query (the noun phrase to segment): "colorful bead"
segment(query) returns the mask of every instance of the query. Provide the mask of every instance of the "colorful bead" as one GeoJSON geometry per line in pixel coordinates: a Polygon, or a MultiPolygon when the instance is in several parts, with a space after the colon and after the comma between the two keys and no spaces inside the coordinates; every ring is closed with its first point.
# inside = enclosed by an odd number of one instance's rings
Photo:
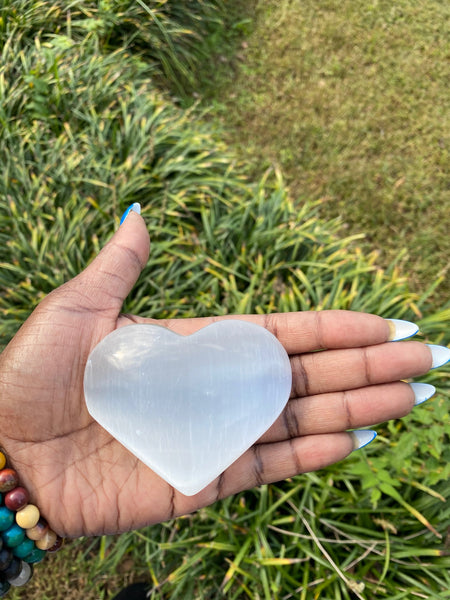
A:
{"type": "Polygon", "coordinates": [[[39,562],[45,557],[46,553],[46,551],[35,548],[32,552],[23,559],[26,562],[32,564],[39,562]]]}
{"type": "Polygon", "coordinates": [[[37,524],[32,528],[27,529],[26,532],[27,537],[34,541],[41,539],[47,532],[49,528],[47,522],[42,518],[40,518],[37,524]]]}
{"type": "Polygon", "coordinates": [[[22,487],[17,487],[5,494],[4,501],[5,506],[11,510],[17,511],[25,507],[28,503],[29,499],[29,495],[26,489],[22,487]]]}
{"type": "Polygon", "coordinates": [[[0,471],[0,492],[7,492],[13,489],[18,485],[19,481],[17,473],[12,469],[6,468],[0,471]]]}
{"type": "Polygon", "coordinates": [[[25,538],[19,545],[13,548],[13,554],[17,557],[22,559],[29,555],[33,551],[35,547],[33,540],[25,538]]]}
{"type": "Polygon", "coordinates": [[[3,548],[0,552],[0,571],[2,571],[8,567],[12,560],[13,556],[12,552],[9,550],[5,548],[3,548]]]}
{"type": "Polygon", "coordinates": [[[45,556],[47,551],[56,552],[62,546],[63,540],[56,533],[49,529],[47,522],[40,515],[39,509],[34,505],[29,503],[29,495],[27,490],[19,484],[19,478],[17,473],[14,469],[6,468],[6,458],[4,453],[0,451],[0,598],[6,594],[11,585],[18,587],[25,585],[31,578],[33,571],[32,565],[41,561],[45,556]]]}
{"type": "Polygon", "coordinates": [[[38,523],[40,516],[39,510],[36,506],[32,504],[28,504],[23,508],[16,513],[16,523],[24,529],[29,529],[33,527],[38,523]]]}
{"type": "Polygon", "coordinates": [[[7,581],[0,581],[0,597],[2,597],[6,595],[10,588],[10,583],[7,581]]]}
{"type": "Polygon", "coordinates": [[[52,553],[56,552],[62,547],[64,540],[59,536],[57,536],[55,544],[52,547],[48,548],[47,552],[52,553]]]}
{"type": "Polygon", "coordinates": [[[52,547],[53,547],[56,542],[57,538],[57,537],[56,533],[49,529],[45,536],[36,542],[36,547],[42,550],[47,550],[52,547]]]}
{"type": "Polygon", "coordinates": [[[3,540],[6,546],[11,548],[17,546],[24,540],[25,536],[25,532],[18,524],[14,523],[10,528],[3,532],[2,533],[3,540]]]}
{"type": "Polygon", "coordinates": [[[0,532],[3,531],[7,530],[13,523],[15,514],[6,507],[1,505],[0,510],[0,532]]]}
{"type": "Polygon", "coordinates": [[[7,579],[10,584],[15,587],[19,587],[25,585],[31,579],[33,572],[33,568],[27,563],[21,560],[21,569],[19,573],[16,577],[12,578],[10,577],[7,579]]]}
{"type": "Polygon", "coordinates": [[[13,558],[10,564],[7,568],[2,571],[2,577],[8,580],[11,578],[15,578],[20,573],[21,569],[21,560],[17,558],[13,558]]]}

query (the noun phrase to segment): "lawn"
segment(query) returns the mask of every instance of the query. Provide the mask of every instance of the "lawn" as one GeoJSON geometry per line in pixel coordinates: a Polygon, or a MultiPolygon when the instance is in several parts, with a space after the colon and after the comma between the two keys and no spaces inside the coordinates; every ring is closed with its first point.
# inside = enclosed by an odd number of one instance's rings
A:
{"type": "MultiPolygon", "coordinates": [[[[403,0],[394,6],[384,2],[261,2],[257,5],[216,0],[72,2],[4,1],[0,14],[0,246],[0,337],[4,346],[43,295],[81,270],[116,229],[121,212],[133,201],[141,202],[152,240],[152,256],[125,310],[155,317],[345,308],[418,321],[422,339],[448,345],[450,312],[446,299],[448,197],[445,193],[445,72],[444,3],[403,0]]],[[[64,550],[37,566],[33,582],[10,598],[107,600],[126,582],[144,579],[153,584],[152,599],[253,599],[448,598],[450,586],[449,525],[449,369],[440,369],[422,379],[439,387],[435,398],[403,420],[380,425],[376,444],[333,467],[240,494],[185,518],[124,535],[69,543],[64,550]]]]}
{"type": "Polygon", "coordinates": [[[351,233],[366,233],[366,249],[376,249],[380,254],[380,263],[385,265],[401,257],[402,271],[407,274],[414,290],[421,293],[441,280],[435,299],[437,305],[448,302],[449,290],[450,215],[449,174],[448,36],[449,4],[438,0],[425,3],[413,0],[367,2],[363,0],[326,1],[262,0],[245,9],[248,21],[241,17],[240,26],[247,34],[237,54],[241,62],[236,68],[236,54],[231,58],[234,68],[221,69],[208,98],[222,117],[224,136],[254,168],[255,174],[274,164],[281,168],[293,198],[300,202],[306,199],[321,199],[321,215],[327,218],[339,215],[351,233]]]}

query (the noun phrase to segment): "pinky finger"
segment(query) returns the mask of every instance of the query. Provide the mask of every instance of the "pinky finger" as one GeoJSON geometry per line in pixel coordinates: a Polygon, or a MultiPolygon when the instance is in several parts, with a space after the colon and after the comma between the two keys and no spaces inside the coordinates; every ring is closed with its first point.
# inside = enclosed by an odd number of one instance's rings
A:
{"type": "Polygon", "coordinates": [[[354,450],[362,447],[374,439],[376,433],[371,431],[362,430],[358,432],[348,432],[314,435],[286,440],[281,442],[255,445],[246,452],[215,481],[201,493],[212,493],[215,499],[223,498],[246,489],[264,484],[276,482],[299,474],[318,470],[344,459],[354,450]]]}

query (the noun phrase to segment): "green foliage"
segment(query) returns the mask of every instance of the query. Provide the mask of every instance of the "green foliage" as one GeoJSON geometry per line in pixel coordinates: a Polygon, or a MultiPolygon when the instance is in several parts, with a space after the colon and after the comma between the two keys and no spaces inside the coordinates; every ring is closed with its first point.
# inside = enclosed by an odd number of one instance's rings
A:
{"type": "Polygon", "coordinates": [[[439,592],[447,589],[450,560],[442,544],[431,531],[403,506],[408,505],[426,513],[435,524],[450,519],[448,507],[440,493],[446,491],[443,485],[434,490],[406,486],[378,472],[374,484],[385,490],[375,511],[360,483],[364,465],[374,463],[379,453],[372,450],[362,457],[356,457],[316,474],[312,473],[280,484],[265,486],[223,501],[192,516],[142,530],[137,534],[126,534],[117,539],[105,537],[92,573],[100,580],[103,574],[116,570],[126,556],[138,571],[148,569],[154,586],[151,598],[263,598],[268,600],[288,598],[353,598],[351,590],[359,590],[364,598],[412,597],[429,585],[428,598],[442,598],[439,592]],[[398,488],[402,494],[398,503],[398,488]]]}
{"type": "MultiPolygon", "coordinates": [[[[207,45],[202,33],[214,31],[215,44],[219,39],[217,2],[71,2],[4,2],[1,13],[0,118],[0,337],[4,345],[43,296],[81,270],[111,235],[124,208],[139,200],[152,238],[151,259],[126,304],[126,310],[155,317],[341,308],[374,312],[389,317],[419,319],[423,336],[437,343],[449,343],[445,328],[450,319],[450,309],[432,312],[427,296],[412,293],[396,262],[383,269],[378,253],[362,250],[363,235],[343,236],[340,219],[323,220],[321,202],[292,200],[279,172],[268,171],[254,183],[196,106],[184,111],[163,90],[188,85],[207,45]]],[[[86,580],[85,598],[104,598],[113,593],[104,583],[125,565],[153,580],[153,598],[311,598],[351,598],[365,585],[368,598],[407,598],[426,592],[433,599],[450,587],[448,549],[443,542],[450,519],[448,510],[450,425],[445,403],[449,395],[448,371],[439,370],[423,379],[440,388],[436,399],[414,411],[410,417],[381,426],[378,443],[330,469],[238,495],[192,516],[123,536],[75,545],[55,563],[55,573],[48,562],[27,590],[30,598],[71,597],[60,580],[76,581],[77,595],[86,580]]],[[[235,30],[249,26],[245,19],[239,20],[235,30]]]]}
{"type": "Polygon", "coordinates": [[[190,111],[180,111],[157,91],[144,66],[125,51],[118,50],[104,56],[97,53],[91,39],[62,49],[48,42],[44,50],[39,43],[5,65],[1,101],[3,113],[0,190],[1,241],[5,248],[0,279],[3,292],[0,301],[3,317],[0,332],[8,339],[40,298],[83,268],[111,232],[113,217],[134,200],[142,203],[153,242],[152,258],[126,308],[155,316],[328,308],[349,308],[400,316],[416,313],[416,296],[410,293],[393,265],[386,273],[376,265],[376,253],[365,257],[355,244],[351,253],[347,251],[353,240],[338,238],[339,222],[325,223],[317,218],[318,205],[307,201],[298,210],[289,198],[280,178],[264,178],[258,186],[248,183],[207,126],[190,111]],[[46,102],[41,101],[36,89],[42,90],[46,102]],[[371,294],[361,293],[371,286],[371,294]]]}
{"type": "Polygon", "coordinates": [[[43,45],[63,48],[88,40],[94,42],[97,53],[108,54],[117,50],[127,50],[140,58],[154,75],[159,75],[159,81],[180,92],[193,83],[195,70],[203,57],[201,42],[220,21],[218,8],[221,3],[217,0],[180,0],[176,3],[165,0],[101,0],[95,1],[77,0],[69,3],[59,0],[50,2],[43,0],[4,2],[0,14],[0,47],[12,45],[16,51],[18,47],[25,48],[37,40],[43,45]]]}

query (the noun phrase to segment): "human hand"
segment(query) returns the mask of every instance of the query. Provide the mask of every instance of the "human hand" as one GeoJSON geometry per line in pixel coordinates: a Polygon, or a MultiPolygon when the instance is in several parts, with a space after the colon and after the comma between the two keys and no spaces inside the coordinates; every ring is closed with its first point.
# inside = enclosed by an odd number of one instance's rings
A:
{"type": "MultiPolygon", "coordinates": [[[[415,403],[413,388],[400,380],[424,374],[432,367],[433,357],[429,347],[416,341],[390,343],[392,329],[387,321],[377,316],[343,311],[331,311],[231,317],[245,319],[266,327],[281,341],[290,356],[293,374],[292,396],[282,415],[262,438],[217,479],[195,496],[187,497],[177,492],[136,458],[90,417],[85,405],[83,390],[83,373],[88,356],[98,342],[115,329],[133,323],[147,323],[156,321],[120,314],[122,303],[136,281],[148,257],[149,240],[143,219],[132,212],[100,254],[81,274],[46,297],[25,323],[0,357],[0,422],[1,442],[35,503],[57,533],[64,536],[95,535],[129,530],[191,512],[216,500],[248,488],[321,468],[344,458],[355,448],[355,437],[345,431],[406,415],[415,403]]],[[[187,335],[212,322],[212,318],[158,321],[177,333],[187,335]]]]}

